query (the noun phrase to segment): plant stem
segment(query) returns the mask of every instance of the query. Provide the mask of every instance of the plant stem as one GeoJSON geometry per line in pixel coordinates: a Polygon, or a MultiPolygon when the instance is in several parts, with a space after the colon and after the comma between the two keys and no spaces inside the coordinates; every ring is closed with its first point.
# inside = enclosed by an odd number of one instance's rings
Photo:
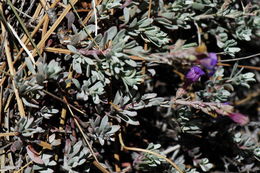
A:
{"type": "Polygon", "coordinates": [[[221,62],[226,62],[237,61],[247,59],[258,56],[260,55],[260,53],[256,53],[258,54],[255,54],[248,56],[237,58],[223,60],[219,61],[221,62]]]}
{"type": "Polygon", "coordinates": [[[70,106],[67,101],[66,97],[64,97],[64,101],[65,101],[70,113],[71,113],[72,116],[76,124],[76,126],[77,126],[85,141],[90,151],[90,152],[94,158],[95,162],[94,165],[98,165],[96,167],[100,169],[103,173],[109,173],[100,163],[97,158],[94,152],[90,143],[87,138],[86,134],[83,131],[83,130],[78,121],[76,118],[76,117],[70,107],[70,106]]]}
{"type": "Polygon", "coordinates": [[[164,156],[152,151],[145,149],[138,148],[134,147],[129,147],[125,146],[125,145],[122,138],[122,134],[120,132],[119,134],[119,139],[122,149],[134,151],[143,152],[151,154],[163,159],[173,166],[179,173],[183,173],[183,171],[173,162],[169,159],[164,156]]]}

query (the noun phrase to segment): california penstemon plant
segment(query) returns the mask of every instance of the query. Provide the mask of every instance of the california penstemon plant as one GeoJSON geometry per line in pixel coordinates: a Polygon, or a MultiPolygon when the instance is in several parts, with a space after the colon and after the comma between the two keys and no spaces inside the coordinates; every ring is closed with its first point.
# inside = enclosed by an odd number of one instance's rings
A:
{"type": "Polygon", "coordinates": [[[260,5],[258,0],[93,0],[49,0],[31,1],[19,0],[15,1],[5,0],[0,2],[1,41],[0,50],[0,122],[1,127],[0,138],[0,171],[19,172],[39,172],[43,173],[60,172],[139,172],[161,172],[165,173],[190,172],[259,172],[260,149],[259,144],[259,67],[260,5]]]}

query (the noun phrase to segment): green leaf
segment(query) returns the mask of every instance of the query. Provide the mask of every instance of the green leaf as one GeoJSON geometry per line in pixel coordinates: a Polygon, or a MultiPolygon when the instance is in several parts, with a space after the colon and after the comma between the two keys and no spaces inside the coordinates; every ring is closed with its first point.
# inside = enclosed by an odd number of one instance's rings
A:
{"type": "Polygon", "coordinates": [[[35,108],[39,108],[39,106],[31,103],[26,100],[26,99],[22,97],[22,100],[25,105],[29,107],[35,108]]]}
{"type": "Polygon", "coordinates": [[[31,73],[35,75],[36,73],[34,65],[32,63],[30,58],[26,57],[25,60],[25,64],[26,62],[27,67],[31,73]]]}
{"type": "Polygon", "coordinates": [[[124,24],[127,24],[129,22],[130,16],[130,12],[129,8],[125,7],[123,11],[124,15],[124,24]]]}
{"type": "Polygon", "coordinates": [[[79,52],[78,51],[75,47],[71,45],[67,45],[67,47],[71,52],[75,53],[79,52]]]}
{"type": "Polygon", "coordinates": [[[203,10],[205,7],[205,5],[201,3],[197,3],[196,2],[192,3],[192,8],[193,8],[197,10],[203,10]]]}

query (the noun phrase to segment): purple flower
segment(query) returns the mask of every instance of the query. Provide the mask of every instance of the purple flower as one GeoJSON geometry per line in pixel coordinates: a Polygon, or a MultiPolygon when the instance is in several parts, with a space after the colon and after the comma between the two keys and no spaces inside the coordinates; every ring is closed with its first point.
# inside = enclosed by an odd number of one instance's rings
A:
{"type": "Polygon", "coordinates": [[[192,83],[195,82],[203,75],[205,75],[204,71],[199,67],[197,66],[193,66],[186,75],[187,82],[188,81],[192,83]]]}
{"type": "Polygon", "coordinates": [[[199,61],[202,66],[209,70],[213,70],[215,67],[218,61],[218,59],[216,53],[211,53],[213,52],[209,53],[208,52],[208,57],[201,59],[199,61]]]}
{"type": "Polygon", "coordinates": [[[235,122],[241,125],[244,125],[248,123],[249,122],[249,118],[246,116],[242,114],[238,113],[229,113],[228,116],[235,122]]]}
{"type": "Polygon", "coordinates": [[[193,66],[186,75],[186,80],[183,88],[185,88],[183,89],[187,88],[187,86],[195,82],[203,75],[205,75],[205,73],[201,68],[197,66],[193,66]]]}

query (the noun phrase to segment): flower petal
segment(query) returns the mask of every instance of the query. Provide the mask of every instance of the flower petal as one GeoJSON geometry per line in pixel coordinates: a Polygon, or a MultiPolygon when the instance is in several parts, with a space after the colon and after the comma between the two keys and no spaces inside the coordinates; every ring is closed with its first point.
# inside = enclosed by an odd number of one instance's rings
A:
{"type": "Polygon", "coordinates": [[[218,61],[216,53],[210,52],[212,53],[208,53],[208,57],[204,58],[199,60],[200,64],[205,67],[205,68],[210,70],[214,69],[214,68],[216,65],[218,61]]]}
{"type": "Polygon", "coordinates": [[[230,113],[228,116],[235,122],[241,125],[244,125],[248,123],[249,122],[249,118],[246,116],[242,114],[238,113],[230,113]]]}
{"type": "Polygon", "coordinates": [[[197,81],[201,76],[205,74],[205,73],[201,68],[197,66],[193,66],[186,75],[186,79],[190,82],[192,83],[197,81]]]}

